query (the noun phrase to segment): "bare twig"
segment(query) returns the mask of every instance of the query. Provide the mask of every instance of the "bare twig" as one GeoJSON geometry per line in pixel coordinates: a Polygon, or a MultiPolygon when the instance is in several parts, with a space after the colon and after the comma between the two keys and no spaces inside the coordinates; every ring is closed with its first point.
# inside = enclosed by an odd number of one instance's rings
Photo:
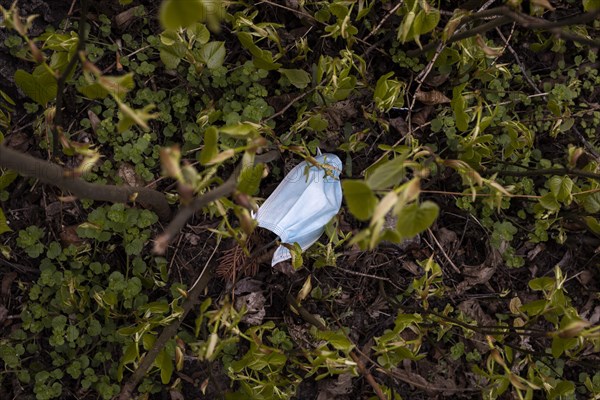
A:
{"type": "Polygon", "coordinates": [[[460,270],[451,259],[446,252],[430,228],[426,229],[430,235],[435,243],[442,253],[444,257],[448,262],[454,270],[456,273],[461,274],[460,270]]]}
{"type": "Polygon", "coordinates": [[[315,88],[310,89],[310,90],[305,92],[294,98],[285,106],[279,111],[265,119],[264,121],[267,122],[276,118],[282,115],[292,106],[297,102],[308,95],[312,93],[317,89],[315,88]]]}
{"type": "Polygon", "coordinates": [[[81,9],[80,13],[77,48],[69,62],[60,76],[57,78],[57,83],[56,111],[52,128],[52,151],[53,157],[58,157],[59,153],[59,136],[63,127],[63,113],[64,91],[66,82],[73,70],[79,58],[79,53],[85,49],[86,32],[85,27],[87,21],[87,17],[89,4],[89,0],[81,0],[81,9]]]}
{"type": "Polygon", "coordinates": [[[399,1],[381,20],[377,25],[363,40],[366,41],[372,36],[377,33],[386,21],[403,5],[404,1],[399,1]]]}
{"type": "Polygon", "coordinates": [[[529,176],[552,175],[569,175],[593,179],[600,181],[600,174],[595,173],[581,170],[577,169],[563,168],[555,168],[553,169],[540,169],[521,171],[510,171],[505,169],[499,170],[490,170],[485,172],[492,173],[497,173],[498,175],[507,176],[525,177],[529,176]]]}
{"type": "Polygon", "coordinates": [[[169,205],[163,193],[149,188],[98,184],[88,182],[78,177],[56,164],[30,156],[1,145],[0,150],[0,167],[6,168],[16,171],[21,175],[33,177],[44,183],[51,184],[71,193],[80,198],[117,203],[127,203],[136,202],[154,211],[162,221],[168,220],[171,214],[169,205]]]}
{"type": "Polygon", "coordinates": [[[592,144],[590,144],[580,131],[578,129],[575,125],[572,128],[576,134],[578,138],[583,144],[590,154],[591,154],[595,157],[597,161],[600,161],[600,154],[592,144]]]}

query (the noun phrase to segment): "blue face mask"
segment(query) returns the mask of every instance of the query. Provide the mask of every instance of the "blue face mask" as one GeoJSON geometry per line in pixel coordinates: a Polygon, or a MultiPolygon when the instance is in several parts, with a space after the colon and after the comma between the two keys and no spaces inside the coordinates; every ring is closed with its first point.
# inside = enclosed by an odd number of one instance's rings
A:
{"type": "MultiPolygon", "coordinates": [[[[259,226],[269,230],[279,236],[281,242],[291,244],[295,242],[299,244],[303,251],[310,247],[323,233],[326,225],[339,211],[342,200],[342,191],[339,177],[342,167],[341,161],[335,154],[323,154],[315,157],[316,161],[325,167],[318,167],[304,161],[294,167],[258,210],[255,216],[259,226]]],[[[291,258],[290,250],[283,246],[279,246],[274,253],[271,266],[291,258]]]]}

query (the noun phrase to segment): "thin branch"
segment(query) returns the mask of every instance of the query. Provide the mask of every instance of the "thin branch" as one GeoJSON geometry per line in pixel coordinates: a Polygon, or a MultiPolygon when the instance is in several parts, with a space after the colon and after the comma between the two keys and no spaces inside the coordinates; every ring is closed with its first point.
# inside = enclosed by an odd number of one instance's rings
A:
{"type": "Polygon", "coordinates": [[[88,182],[72,174],[67,170],[58,165],[14,150],[0,144],[0,167],[13,170],[21,175],[35,178],[44,183],[56,186],[63,190],[68,191],[80,198],[117,203],[129,203],[136,202],[154,211],[162,221],[168,220],[171,214],[169,205],[163,193],[149,188],[98,184],[88,182]]]}
{"type": "Polygon", "coordinates": [[[310,90],[305,92],[294,98],[285,106],[279,111],[264,120],[264,122],[267,122],[276,118],[282,115],[291,107],[297,102],[306,96],[312,93],[317,89],[315,88],[310,89],[310,90]]]}
{"type": "Polygon", "coordinates": [[[368,41],[369,38],[378,32],[386,21],[403,5],[404,1],[399,1],[381,20],[373,30],[371,30],[369,34],[363,39],[364,41],[368,41]]]}
{"type": "Polygon", "coordinates": [[[563,168],[555,168],[553,169],[543,169],[520,171],[496,170],[490,170],[485,172],[492,173],[497,173],[498,175],[505,176],[526,177],[530,176],[553,175],[569,175],[593,179],[600,181],[600,174],[595,173],[581,170],[577,169],[563,168]]]}
{"type": "Polygon", "coordinates": [[[80,13],[77,48],[71,59],[60,76],[58,77],[57,82],[56,110],[52,130],[52,153],[54,157],[58,157],[59,151],[59,136],[63,127],[63,106],[65,86],[67,79],[72,72],[79,58],[79,53],[85,49],[85,43],[86,39],[85,28],[89,5],[89,0],[81,0],[81,9],[80,13]]]}
{"type": "Polygon", "coordinates": [[[177,333],[180,326],[187,315],[198,302],[201,295],[214,275],[215,263],[212,263],[212,259],[217,250],[218,244],[206,264],[204,269],[200,272],[191,290],[187,292],[187,297],[182,306],[183,310],[179,318],[175,319],[172,323],[164,328],[152,347],[144,356],[137,368],[122,387],[118,399],[121,400],[129,400],[133,398],[133,392],[141,380],[145,377],[147,372],[154,362],[159,353],[165,346],[177,333]]]}
{"type": "MultiPolygon", "coordinates": [[[[153,251],[157,254],[164,254],[168,245],[181,230],[192,216],[198,211],[212,202],[221,198],[231,195],[235,191],[237,184],[237,178],[241,170],[241,164],[235,170],[229,178],[224,183],[212,190],[194,199],[192,203],[181,208],[165,230],[156,238],[153,251]]],[[[279,157],[279,153],[275,149],[264,154],[255,157],[255,164],[269,162],[279,157]]]]}
{"type": "MultiPolygon", "coordinates": [[[[461,25],[473,21],[496,16],[498,17],[488,22],[466,31],[455,34],[446,41],[447,45],[490,30],[513,21],[525,28],[539,30],[545,30],[557,35],[564,39],[582,43],[594,47],[600,47],[600,41],[589,39],[579,35],[559,29],[560,27],[586,23],[595,20],[600,14],[600,9],[591,12],[579,14],[559,21],[548,21],[544,19],[532,17],[522,13],[514,11],[505,6],[494,8],[469,15],[462,19],[461,25]]],[[[429,43],[421,48],[407,52],[408,56],[416,56],[437,47],[439,41],[434,41],[429,43]]]]}

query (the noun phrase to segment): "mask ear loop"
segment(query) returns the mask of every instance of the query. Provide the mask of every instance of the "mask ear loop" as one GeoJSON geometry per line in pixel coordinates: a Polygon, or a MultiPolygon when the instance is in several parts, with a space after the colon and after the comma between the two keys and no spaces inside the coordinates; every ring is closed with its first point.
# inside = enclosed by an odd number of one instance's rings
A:
{"type": "Polygon", "coordinates": [[[321,156],[322,154],[321,150],[318,146],[317,148],[317,156],[321,156]]]}

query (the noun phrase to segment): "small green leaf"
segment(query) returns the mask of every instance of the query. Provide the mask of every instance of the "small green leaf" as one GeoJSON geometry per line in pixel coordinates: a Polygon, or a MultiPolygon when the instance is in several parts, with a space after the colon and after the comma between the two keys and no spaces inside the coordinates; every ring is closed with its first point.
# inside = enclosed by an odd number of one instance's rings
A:
{"type": "Polygon", "coordinates": [[[434,203],[430,201],[424,201],[423,203],[419,204],[415,202],[402,208],[398,214],[397,229],[398,232],[402,238],[410,238],[425,230],[431,226],[439,214],[439,207],[434,203]]]}
{"type": "Polygon", "coordinates": [[[546,209],[550,211],[556,212],[556,211],[560,210],[560,205],[553,194],[549,192],[540,198],[539,201],[540,205],[546,209]]]}
{"type": "Polygon", "coordinates": [[[18,174],[14,171],[10,170],[6,170],[1,176],[0,174],[0,190],[4,190],[7,187],[17,178],[18,174]]]}
{"type": "Polygon", "coordinates": [[[600,2],[597,1],[599,0],[584,0],[582,1],[583,7],[585,12],[589,12],[594,11],[598,9],[600,9],[600,2]]]}
{"type": "Polygon", "coordinates": [[[251,167],[243,169],[240,174],[238,181],[237,189],[240,191],[249,195],[255,195],[258,191],[261,179],[263,175],[264,168],[264,164],[260,163],[251,167]]]}
{"type": "Polygon", "coordinates": [[[155,107],[153,104],[146,105],[143,109],[133,109],[123,102],[119,102],[119,109],[121,113],[117,128],[120,133],[128,129],[135,124],[146,130],[150,129],[147,122],[151,119],[157,118],[159,114],[152,114],[148,112],[155,107]]]}
{"type": "Polygon", "coordinates": [[[218,41],[220,42],[214,41],[208,43],[204,45],[200,51],[200,55],[201,59],[206,65],[208,69],[214,69],[219,67],[223,65],[225,59],[226,53],[224,42],[218,41]]]}
{"type": "Polygon", "coordinates": [[[300,89],[306,88],[311,81],[311,77],[309,73],[303,70],[299,69],[288,69],[280,68],[279,71],[281,74],[285,75],[288,80],[289,80],[291,84],[300,89]]]}
{"type": "Polygon", "coordinates": [[[465,88],[466,84],[461,85],[457,86],[453,89],[453,97],[451,101],[451,106],[453,110],[455,117],[456,122],[456,126],[459,130],[463,132],[468,129],[469,117],[465,110],[466,108],[466,102],[462,94],[463,89],[465,88]]]}
{"type": "Polygon", "coordinates": [[[46,71],[44,70],[38,73],[37,71],[41,71],[36,68],[33,75],[20,69],[15,72],[14,78],[17,85],[26,95],[39,104],[45,107],[47,103],[55,98],[57,93],[57,82],[55,78],[46,71]]]}
{"type": "Polygon", "coordinates": [[[102,99],[106,97],[110,94],[114,95],[122,99],[135,86],[133,78],[133,73],[129,73],[122,76],[103,76],[99,78],[94,82],[87,85],[78,87],[77,90],[89,99],[102,99]]]}
{"type": "Polygon", "coordinates": [[[199,160],[202,164],[206,164],[218,154],[218,150],[217,146],[219,133],[217,127],[211,126],[206,129],[204,136],[204,146],[201,150],[199,160]]]}
{"type": "Polygon", "coordinates": [[[174,370],[173,361],[164,348],[158,355],[155,360],[156,366],[160,369],[161,373],[161,379],[162,383],[166,385],[170,382],[172,374],[174,370]]]}
{"type": "Polygon", "coordinates": [[[574,184],[570,177],[566,176],[552,176],[548,181],[548,186],[551,192],[555,197],[559,201],[564,203],[569,204],[572,198],[572,191],[574,184]]]}
{"type": "Polygon", "coordinates": [[[13,230],[8,226],[7,221],[5,215],[1,207],[0,210],[0,234],[2,234],[7,232],[11,232],[13,230]]]}
{"type": "Polygon", "coordinates": [[[375,171],[368,175],[366,182],[371,189],[376,190],[386,189],[399,184],[404,177],[405,173],[404,166],[405,156],[397,156],[395,159],[385,162],[375,169],[375,171]]]}
{"type": "Polygon", "coordinates": [[[370,187],[365,182],[358,180],[346,180],[342,182],[343,187],[344,197],[351,213],[359,220],[368,220],[371,216],[377,203],[377,199],[370,187]]]}
{"type": "Polygon", "coordinates": [[[244,137],[253,134],[257,133],[257,129],[256,125],[248,122],[240,122],[240,123],[229,125],[219,128],[219,132],[230,136],[237,137],[244,137]]]}
{"type": "Polygon", "coordinates": [[[163,0],[160,10],[159,17],[162,26],[166,29],[177,29],[181,27],[186,27],[201,19],[202,16],[205,16],[206,12],[203,2],[200,0],[163,0]]]}
{"type": "Polygon", "coordinates": [[[585,216],[584,219],[589,229],[594,233],[598,235],[600,235],[600,223],[596,218],[589,216],[585,216]]]}
{"type": "Polygon", "coordinates": [[[542,277],[533,279],[529,282],[529,286],[532,290],[539,291],[549,291],[553,289],[555,285],[555,279],[550,277],[542,277]]]}

